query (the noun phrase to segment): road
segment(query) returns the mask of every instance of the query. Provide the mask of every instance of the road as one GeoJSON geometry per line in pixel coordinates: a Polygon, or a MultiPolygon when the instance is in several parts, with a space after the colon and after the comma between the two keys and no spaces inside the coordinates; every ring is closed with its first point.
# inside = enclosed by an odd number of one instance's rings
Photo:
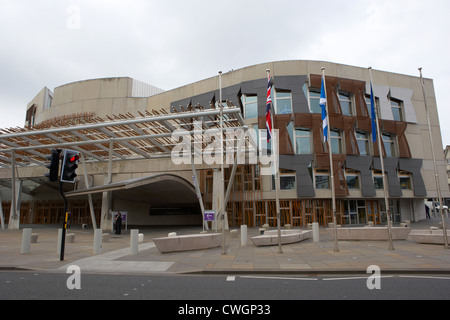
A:
{"type": "Polygon", "coordinates": [[[383,275],[379,278],[368,279],[370,275],[329,276],[235,275],[127,275],[99,274],[63,273],[3,271],[0,275],[0,300],[146,300],[166,300],[239,301],[308,300],[373,300],[377,299],[392,300],[450,300],[450,275],[392,275],[383,275]],[[373,289],[368,288],[368,282],[373,289]]]}

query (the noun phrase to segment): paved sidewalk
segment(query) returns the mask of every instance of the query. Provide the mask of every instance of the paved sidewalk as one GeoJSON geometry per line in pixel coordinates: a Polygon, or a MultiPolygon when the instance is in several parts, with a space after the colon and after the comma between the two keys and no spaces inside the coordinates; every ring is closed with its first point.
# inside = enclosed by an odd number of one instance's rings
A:
{"type": "MultiPolygon", "coordinates": [[[[384,273],[435,273],[450,274],[450,250],[445,250],[443,245],[433,245],[419,244],[410,240],[394,241],[394,251],[388,251],[388,241],[338,241],[339,252],[334,252],[334,240],[324,228],[320,228],[320,242],[315,242],[311,239],[301,242],[282,246],[283,253],[278,253],[278,246],[268,247],[257,247],[252,244],[251,237],[257,235],[259,229],[253,228],[248,229],[248,245],[241,246],[239,233],[237,238],[233,238],[228,230],[226,234],[226,254],[222,254],[222,247],[204,250],[161,254],[152,242],[152,238],[164,237],[170,232],[175,232],[179,235],[196,234],[203,230],[199,227],[142,228],[138,231],[144,234],[144,242],[139,244],[139,253],[131,256],[129,230],[119,235],[111,234],[110,240],[102,244],[102,254],[93,256],[93,230],[84,230],[74,227],[67,231],[75,234],[75,243],[66,243],[64,262],[60,261],[57,252],[57,242],[58,226],[26,225],[20,228],[32,228],[34,233],[39,233],[38,242],[31,244],[30,254],[21,254],[22,230],[0,230],[0,270],[15,270],[20,269],[59,272],[66,272],[68,265],[78,265],[83,272],[101,272],[125,274],[132,273],[258,273],[297,273],[305,274],[328,273],[366,273],[367,268],[372,265],[378,265],[384,273]]],[[[411,224],[413,229],[427,229],[431,226],[437,226],[441,219],[431,219],[411,224]]],[[[450,219],[446,223],[450,227],[450,219]]]]}

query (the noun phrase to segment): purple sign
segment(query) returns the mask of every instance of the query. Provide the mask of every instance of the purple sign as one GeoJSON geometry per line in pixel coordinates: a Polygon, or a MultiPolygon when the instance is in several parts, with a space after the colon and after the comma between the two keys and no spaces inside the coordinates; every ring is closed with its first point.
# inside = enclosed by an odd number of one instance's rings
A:
{"type": "Polygon", "coordinates": [[[205,221],[214,221],[215,219],[215,211],[205,211],[204,218],[205,221]]]}

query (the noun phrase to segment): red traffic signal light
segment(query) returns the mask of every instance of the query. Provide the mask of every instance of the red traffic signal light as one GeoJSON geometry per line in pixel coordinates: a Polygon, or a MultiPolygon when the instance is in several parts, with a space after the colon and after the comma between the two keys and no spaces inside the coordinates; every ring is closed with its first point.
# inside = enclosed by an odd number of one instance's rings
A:
{"type": "Polygon", "coordinates": [[[65,182],[74,183],[75,181],[76,174],[76,170],[78,167],[77,163],[78,163],[80,155],[80,153],[76,151],[66,149],[64,153],[63,160],[63,162],[61,176],[60,182],[65,182]]]}

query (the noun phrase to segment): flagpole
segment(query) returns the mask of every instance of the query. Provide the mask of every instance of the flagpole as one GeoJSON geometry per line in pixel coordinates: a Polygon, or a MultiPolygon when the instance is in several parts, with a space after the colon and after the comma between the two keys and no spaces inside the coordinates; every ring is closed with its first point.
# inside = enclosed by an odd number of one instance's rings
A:
{"type": "MultiPolygon", "coordinates": [[[[270,113],[271,116],[273,141],[272,145],[273,145],[272,151],[275,156],[275,161],[274,165],[275,169],[275,180],[276,202],[276,210],[277,220],[278,242],[278,253],[281,254],[283,253],[281,243],[281,228],[280,213],[279,190],[279,169],[277,164],[278,152],[277,146],[278,138],[274,128],[274,123],[273,118],[274,120],[275,107],[273,107],[273,112],[270,113]]],[[[268,77],[268,81],[270,81],[270,69],[266,70],[268,77]]],[[[274,105],[273,103],[272,101],[272,105],[274,105]]]]}
{"type": "Polygon", "coordinates": [[[432,136],[430,120],[426,98],[424,83],[422,75],[422,68],[419,68],[420,76],[425,106],[427,118],[427,122],[429,135],[432,155],[434,167],[435,177],[436,184],[440,206],[441,215],[443,228],[444,246],[445,249],[448,249],[448,240],[446,227],[443,206],[439,177],[437,169],[436,161],[432,136]]]}
{"type": "Polygon", "coordinates": [[[329,114],[328,107],[328,103],[326,91],[325,69],[326,68],[322,67],[322,77],[324,88],[325,97],[327,101],[325,105],[326,109],[327,133],[327,139],[329,152],[330,172],[331,181],[332,203],[333,218],[334,238],[334,252],[339,252],[337,236],[337,230],[336,207],[335,190],[334,177],[334,173],[332,157],[331,135],[330,130],[329,114]]]}
{"type": "MultiPolygon", "coordinates": [[[[385,204],[387,214],[388,224],[388,232],[389,246],[389,250],[394,250],[392,238],[391,223],[392,223],[391,218],[390,210],[389,208],[389,204],[386,178],[384,164],[384,159],[382,150],[382,135],[379,129],[379,122],[376,105],[374,98],[373,101],[373,107],[375,111],[375,115],[376,127],[378,138],[378,144],[379,154],[381,165],[382,177],[383,181],[383,185],[385,204]]],[[[367,69],[369,70],[371,90],[371,94],[373,97],[373,90],[372,86],[373,82],[372,75],[372,66],[367,69]]]]}
{"type": "Polygon", "coordinates": [[[221,194],[221,206],[222,228],[222,255],[226,255],[225,242],[225,196],[224,191],[225,193],[224,172],[224,155],[223,122],[223,115],[222,92],[222,71],[219,71],[219,93],[220,115],[220,125],[221,133],[220,131],[221,139],[221,187],[223,188],[221,194]]]}

